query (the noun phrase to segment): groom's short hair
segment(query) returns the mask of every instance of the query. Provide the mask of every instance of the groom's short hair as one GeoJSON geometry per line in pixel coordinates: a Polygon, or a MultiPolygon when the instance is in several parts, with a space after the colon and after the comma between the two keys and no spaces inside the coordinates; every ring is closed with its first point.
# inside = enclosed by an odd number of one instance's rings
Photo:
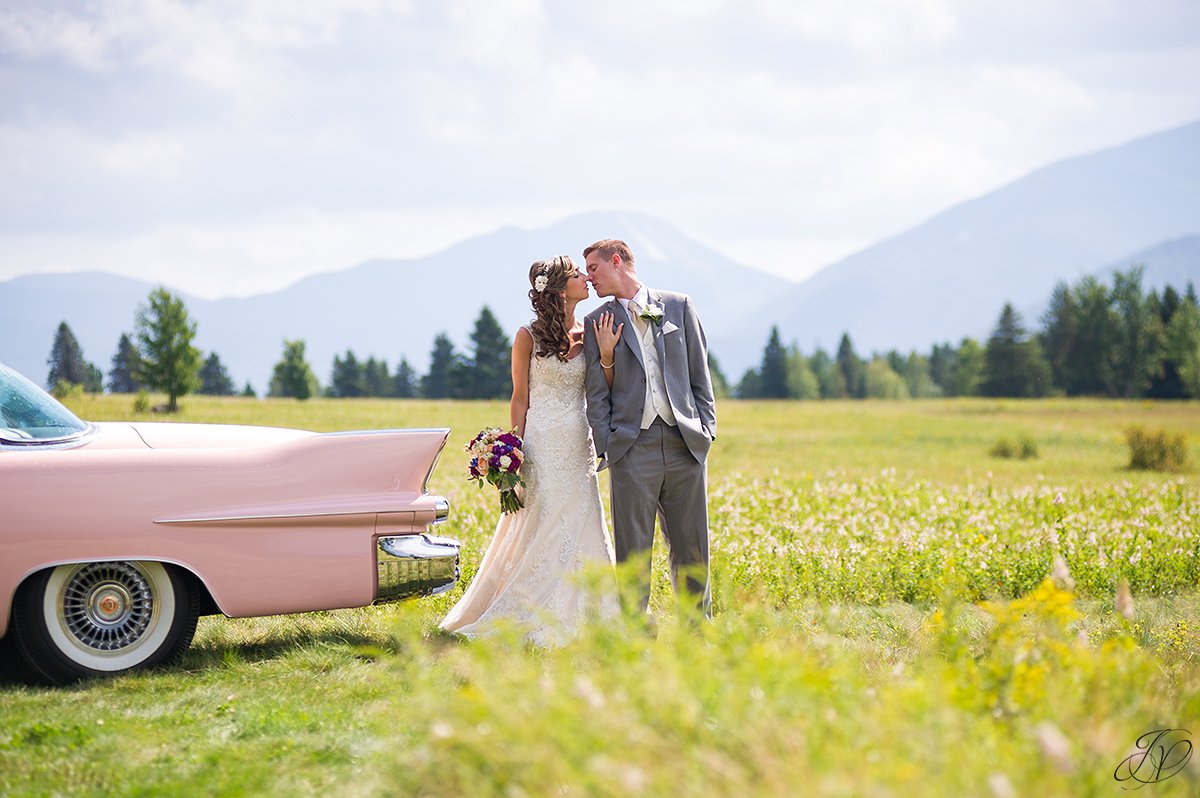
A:
{"type": "Polygon", "coordinates": [[[618,254],[631,270],[635,269],[634,258],[628,246],[624,241],[616,239],[605,239],[596,242],[586,248],[583,253],[584,258],[594,251],[598,253],[601,258],[608,259],[614,254],[618,254]]]}

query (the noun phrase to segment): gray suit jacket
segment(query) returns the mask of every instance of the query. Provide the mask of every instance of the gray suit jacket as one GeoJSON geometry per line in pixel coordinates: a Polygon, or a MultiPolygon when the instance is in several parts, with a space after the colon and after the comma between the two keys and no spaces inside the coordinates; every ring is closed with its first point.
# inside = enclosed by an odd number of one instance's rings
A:
{"type": "MultiPolygon", "coordinates": [[[[590,313],[584,321],[586,367],[587,413],[601,469],[617,461],[627,452],[639,435],[645,402],[646,375],[635,325],[615,297],[590,313]],[[613,314],[615,324],[624,323],[624,331],[614,353],[614,381],[610,392],[599,359],[599,352],[591,323],[606,311],[613,314]]],[[[707,358],[706,338],[691,298],[687,295],[648,289],[649,300],[665,311],[662,325],[651,324],[671,406],[684,441],[697,461],[703,463],[716,433],[715,403],[707,358]]]]}

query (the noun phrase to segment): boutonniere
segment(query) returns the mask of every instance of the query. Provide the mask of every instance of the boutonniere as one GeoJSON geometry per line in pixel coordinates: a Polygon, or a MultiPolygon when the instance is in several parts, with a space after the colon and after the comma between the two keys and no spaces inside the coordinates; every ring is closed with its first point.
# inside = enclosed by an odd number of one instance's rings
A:
{"type": "Polygon", "coordinates": [[[662,325],[664,318],[664,312],[662,308],[651,303],[642,308],[638,315],[640,318],[653,323],[658,326],[662,325]]]}

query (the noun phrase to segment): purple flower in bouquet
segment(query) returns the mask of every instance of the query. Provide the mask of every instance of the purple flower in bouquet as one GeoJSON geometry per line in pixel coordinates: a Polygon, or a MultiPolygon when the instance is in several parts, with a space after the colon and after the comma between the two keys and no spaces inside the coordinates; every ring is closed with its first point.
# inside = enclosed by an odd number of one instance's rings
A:
{"type": "Polygon", "coordinates": [[[485,481],[498,488],[502,513],[510,513],[522,509],[523,503],[516,493],[516,488],[525,484],[519,471],[524,459],[523,442],[514,430],[507,432],[498,428],[488,428],[477,434],[465,448],[471,456],[468,468],[468,479],[477,482],[481,488],[485,481]]]}

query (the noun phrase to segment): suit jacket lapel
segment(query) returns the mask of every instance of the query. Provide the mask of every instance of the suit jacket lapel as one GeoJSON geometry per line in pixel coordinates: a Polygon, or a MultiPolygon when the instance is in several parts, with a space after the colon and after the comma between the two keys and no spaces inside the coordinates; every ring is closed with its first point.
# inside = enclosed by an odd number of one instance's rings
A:
{"type": "Polygon", "coordinates": [[[642,349],[641,345],[637,338],[637,330],[636,325],[626,310],[618,300],[614,299],[610,302],[614,307],[613,312],[614,318],[618,323],[624,318],[624,325],[622,333],[622,340],[633,352],[639,363],[645,368],[642,349]]]}
{"type": "MultiPolygon", "coordinates": [[[[664,375],[667,369],[667,363],[665,357],[664,337],[662,332],[663,324],[656,324],[653,322],[648,322],[651,330],[659,360],[664,375]]],[[[662,309],[664,314],[662,321],[664,324],[666,319],[665,313],[666,309],[661,294],[655,290],[647,288],[647,292],[649,300],[662,309]]]]}

